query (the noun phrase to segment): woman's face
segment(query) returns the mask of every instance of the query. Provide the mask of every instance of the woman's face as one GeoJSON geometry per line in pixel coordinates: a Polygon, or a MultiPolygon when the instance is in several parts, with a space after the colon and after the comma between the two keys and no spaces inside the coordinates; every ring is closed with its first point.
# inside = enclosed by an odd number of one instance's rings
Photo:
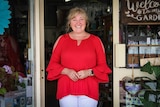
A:
{"type": "Polygon", "coordinates": [[[85,17],[81,14],[77,14],[76,16],[72,18],[70,22],[70,26],[74,32],[75,32],[79,33],[84,31],[86,27],[86,21],[85,17]]]}

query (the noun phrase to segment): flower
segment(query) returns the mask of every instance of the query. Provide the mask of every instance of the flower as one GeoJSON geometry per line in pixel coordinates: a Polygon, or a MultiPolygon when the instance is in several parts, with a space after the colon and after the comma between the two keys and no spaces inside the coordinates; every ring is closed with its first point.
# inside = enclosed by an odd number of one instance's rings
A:
{"type": "Polygon", "coordinates": [[[7,74],[12,74],[12,72],[11,67],[10,67],[6,65],[3,66],[3,67],[5,70],[7,74]]]}
{"type": "Polygon", "coordinates": [[[13,66],[4,65],[3,67],[0,67],[0,95],[2,95],[2,96],[6,93],[10,91],[14,91],[18,89],[18,85],[19,86],[23,88],[25,88],[25,83],[23,81],[23,77],[19,74],[21,73],[17,72],[13,66]]]}

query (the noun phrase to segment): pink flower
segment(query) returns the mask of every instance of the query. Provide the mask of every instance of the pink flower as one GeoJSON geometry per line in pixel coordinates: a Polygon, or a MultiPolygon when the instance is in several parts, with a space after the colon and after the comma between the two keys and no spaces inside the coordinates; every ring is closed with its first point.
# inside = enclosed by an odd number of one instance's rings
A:
{"type": "Polygon", "coordinates": [[[3,67],[7,73],[8,74],[12,74],[12,71],[10,66],[6,65],[3,66],[3,67]]]}

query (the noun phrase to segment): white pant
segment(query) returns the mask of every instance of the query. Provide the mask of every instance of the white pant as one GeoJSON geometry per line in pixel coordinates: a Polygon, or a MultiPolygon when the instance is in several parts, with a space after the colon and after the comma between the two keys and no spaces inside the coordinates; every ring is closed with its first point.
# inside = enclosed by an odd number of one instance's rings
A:
{"type": "Polygon", "coordinates": [[[98,101],[94,99],[88,97],[84,95],[69,95],[64,97],[59,100],[60,106],[61,107],[97,107],[98,101]]]}

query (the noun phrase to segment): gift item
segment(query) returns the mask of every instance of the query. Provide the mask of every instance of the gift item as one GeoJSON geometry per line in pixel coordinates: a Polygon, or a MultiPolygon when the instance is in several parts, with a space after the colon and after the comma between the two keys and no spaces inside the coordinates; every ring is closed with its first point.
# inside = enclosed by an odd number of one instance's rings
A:
{"type": "Polygon", "coordinates": [[[146,58],[140,59],[140,65],[142,66],[148,62],[152,63],[151,64],[151,65],[155,65],[156,66],[160,65],[160,57],[156,57],[154,58],[146,58]]]}

